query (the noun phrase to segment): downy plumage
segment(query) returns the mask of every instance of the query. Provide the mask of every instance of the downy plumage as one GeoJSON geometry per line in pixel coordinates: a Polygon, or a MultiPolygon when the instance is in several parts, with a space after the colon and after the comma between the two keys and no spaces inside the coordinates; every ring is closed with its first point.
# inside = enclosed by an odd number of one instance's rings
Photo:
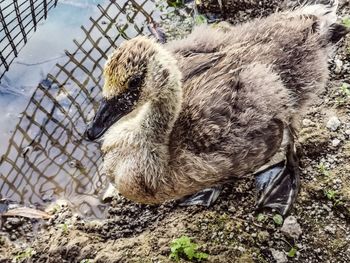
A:
{"type": "Polygon", "coordinates": [[[94,120],[86,133],[91,140],[103,136],[104,167],[107,173],[114,179],[116,187],[121,194],[132,200],[143,203],[158,203],[171,199],[177,199],[237,178],[251,175],[269,162],[278,152],[282,145],[283,134],[291,125],[301,109],[310,98],[325,86],[328,76],[327,61],[334,45],[346,32],[344,27],[335,23],[337,1],[332,1],[327,5],[305,6],[293,11],[278,13],[240,25],[224,28],[207,25],[198,27],[186,38],[162,45],[146,37],[138,37],[125,42],[110,55],[105,67],[105,84],[103,88],[103,100],[94,120]]]}

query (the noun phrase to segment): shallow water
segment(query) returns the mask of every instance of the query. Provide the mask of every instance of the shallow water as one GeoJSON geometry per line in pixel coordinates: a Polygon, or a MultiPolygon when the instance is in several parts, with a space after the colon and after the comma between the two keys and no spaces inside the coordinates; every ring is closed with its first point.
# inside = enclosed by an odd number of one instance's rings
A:
{"type": "MultiPolygon", "coordinates": [[[[47,12],[47,18],[43,18],[27,36],[27,43],[19,43],[18,56],[10,62],[9,71],[4,73],[4,67],[1,63],[0,106],[3,112],[0,118],[0,152],[1,156],[0,173],[0,197],[26,204],[44,205],[58,199],[66,199],[81,213],[87,216],[101,217],[105,206],[100,201],[101,191],[108,181],[101,171],[101,158],[98,144],[84,140],[84,133],[86,125],[92,118],[99,101],[100,91],[103,84],[102,71],[106,56],[123,41],[141,34],[148,34],[147,23],[160,20],[161,12],[154,1],[138,0],[99,1],[95,0],[61,0],[47,12]]],[[[0,1],[1,11],[6,7],[8,13],[15,1],[0,1]]],[[[12,25],[14,29],[19,28],[18,18],[12,25]]],[[[38,7],[46,1],[36,0],[38,7]]],[[[18,1],[18,5],[30,1],[18,1]]],[[[4,52],[3,41],[0,46],[4,52]]]]}

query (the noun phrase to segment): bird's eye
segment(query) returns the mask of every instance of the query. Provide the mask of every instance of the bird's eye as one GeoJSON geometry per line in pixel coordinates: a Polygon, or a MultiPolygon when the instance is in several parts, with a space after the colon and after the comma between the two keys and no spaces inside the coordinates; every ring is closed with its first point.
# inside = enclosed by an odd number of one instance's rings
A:
{"type": "Polygon", "coordinates": [[[141,86],[142,82],[142,78],[140,76],[136,76],[132,78],[131,78],[128,83],[128,88],[131,90],[135,90],[139,88],[141,86]]]}

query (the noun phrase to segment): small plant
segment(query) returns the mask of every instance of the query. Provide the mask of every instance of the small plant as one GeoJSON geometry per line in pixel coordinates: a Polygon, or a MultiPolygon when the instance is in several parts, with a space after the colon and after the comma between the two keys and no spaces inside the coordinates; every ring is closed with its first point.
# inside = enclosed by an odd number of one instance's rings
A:
{"type": "Polygon", "coordinates": [[[67,223],[64,223],[60,225],[60,226],[62,230],[63,234],[67,235],[68,233],[68,227],[67,223]]]}
{"type": "Polygon", "coordinates": [[[172,7],[178,8],[183,6],[184,4],[183,0],[167,0],[168,5],[172,7]]]}
{"type": "Polygon", "coordinates": [[[195,24],[198,25],[206,24],[207,22],[207,20],[205,16],[203,15],[195,15],[194,20],[195,20],[195,24]]]}
{"type": "Polygon", "coordinates": [[[346,83],[343,83],[341,87],[340,86],[340,91],[343,96],[345,96],[350,97],[350,88],[349,90],[350,86],[346,83]]]}
{"type": "Polygon", "coordinates": [[[57,214],[61,209],[61,206],[57,204],[56,205],[52,207],[51,213],[53,214],[57,214]]]}
{"type": "Polygon", "coordinates": [[[14,258],[14,262],[21,262],[32,257],[32,256],[36,254],[36,251],[31,248],[27,248],[27,249],[21,252],[17,253],[17,254],[14,258]]]}
{"type": "Polygon", "coordinates": [[[283,223],[283,217],[279,214],[275,214],[272,219],[273,219],[274,223],[278,225],[282,225],[283,223]]]}
{"type": "Polygon", "coordinates": [[[350,28],[350,17],[345,17],[342,19],[342,23],[345,27],[350,28]]]}
{"type": "Polygon", "coordinates": [[[330,176],[330,173],[326,168],[323,162],[321,162],[317,167],[320,174],[322,174],[322,175],[327,177],[330,176]]]}
{"type": "Polygon", "coordinates": [[[344,105],[349,102],[350,98],[350,88],[349,84],[345,83],[343,83],[341,87],[339,89],[340,96],[336,100],[336,106],[340,106],[344,105]]]}
{"type": "Polygon", "coordinates": [[[200,252],[198,252],[198,245],[192,242],[190,238],[186,236],[181,236],[180,238],[176,239],[171,242],[171,253],[169,257],[174,260],[179,262],[180,258],[182,258],[190,260],[199,260],[197,261],[205,260],[208,258],[208,254],[200,252]]]}
{"type": "Polygon", "coordinates": [[[327,198],[328,199],[332,201],[336,200],[337,194],[338,193],[334,190],[328,189],[329,190],[325,190],[325,195],[327,198]]]}
{"type": "Polygon", "coordinates": [[[93,262],[89,259],[84,259],[79,262],[81,263],[91,263],[93,262]]]}
{"type": "Polygon", "coordinates": [[[260,213],[256,216],[258,217],[256,218],[258,222],[264,222],[269,218],[264,214],[260,213]]]}
{"type": "Polygon", "coordinates": [[[296,256],[297,249],[294,247],[292,247],[288,253],[287,256],[292,258],[296,256]]]}
{"type": "Polygon", "coordinates": [[[324,193],[328,200],[332,201],[334,206],[343,206],[344,204],[344,200],[342,195],[340,195],[340,193],[334,190],[328,189],[329,190],[325,190],[324,193]]]}

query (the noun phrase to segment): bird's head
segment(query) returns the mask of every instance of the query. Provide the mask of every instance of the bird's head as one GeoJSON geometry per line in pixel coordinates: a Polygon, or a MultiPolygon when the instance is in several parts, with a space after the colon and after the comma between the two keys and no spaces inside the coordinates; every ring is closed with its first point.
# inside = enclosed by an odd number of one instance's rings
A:
{"type": "Polygon", "coordinates": [[[109,56],[104,69],[104,75],[105,81],[102,93],[103,97],[98,110],[92,122],[87,129],[87,136],[89,140],[94,140],[102,136],[117,121],[135,111],[147,102],[157,97],[157,95],[162,89],[179,84],[181,78],[181,74],[177,68],[175,60],[172,55],[159,44],[153,40],[145,37],[138,37],[125,42],[109,56]]]}

